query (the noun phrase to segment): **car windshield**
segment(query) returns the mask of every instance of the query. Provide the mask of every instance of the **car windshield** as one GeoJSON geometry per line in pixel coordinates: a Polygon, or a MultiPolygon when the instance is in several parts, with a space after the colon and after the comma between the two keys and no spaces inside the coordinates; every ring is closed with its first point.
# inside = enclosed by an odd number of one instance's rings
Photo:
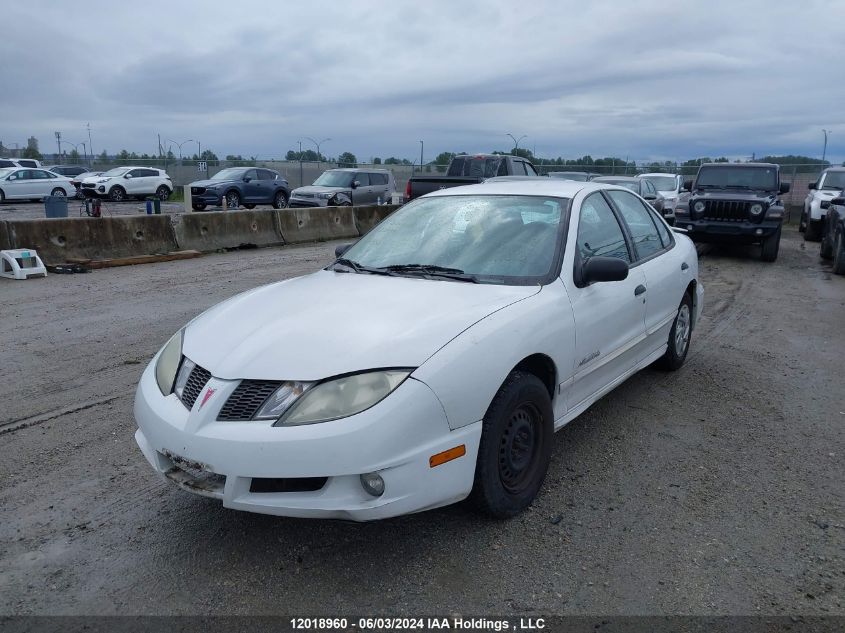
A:
{"type": "Polygon", "coordinates": [[[665,192],[675,192],[677,189],[678,179],[674,176],[669,175],[665,176],[649,176],[644,178],[651,182],[658,191],[665,192]]]}
{"type": "Polygon", "coordinates": [[[777,170],[772,167],[763,167],[701,166],[695,183],[695,187],[738,188],[757,189],[770,191],[777,190],[777,170]]]}
{"type": "Polygon", "coordinates": [[[16,168],[0,168],[0,178],[2,178],[8,175],[13,172],[16,168]]]}
{"type": "Polygon", "coordinates": [[[548,176],[554,178],[565,179],[575,181],[580,181],[585,182],[589,180],[589,177],[587,173],[579,172],[550,172],[548,176]]]}
{"type": "Polygon", "coordinates": [[[635,193],[639,193],[640,183],[635,180],[609,179],[602,178],[594,179],[592,182],[602,183],[625,187],[635,192],[635,193]]]}
{"type": "Polygon", "coordinates": [[[393,270],[400,274],[417,274],[426,275],[426,271],[437,270],[472,276],[473,281],[511,285],[525,285],[541,283],[552,270],[569,199],[538,196],[475,195],[471,196],[443,196],[417,199],[390,216],[344,253],[343,259],[372,270],[393,270]]]}
{"type": "Polygon", "coordinates": [[[488,178],[499,175],[507,175],[504,173],[499,174],[499,168],[503,158],[497,157],[473,157],[468,156],[453,158],[448,169],[447,176],[452,177],[471,177],[488,178]]]}
{"type": "Polygon", "coordinates": [[[312,185],[316,186],[337,187],[350,187],[353,180],[354,174],[353,172],[336,171],[326,171],[317,178],[312,185]]]}
{"type": "Polygon", "coordinates": [[[824,177],[822,189],[827,189],[840,190],[845,189],[845,172],[839,171],[835,172],[827,172],[824,177]]]}
{"type": "Polygon", "coordinates": [[[239,168],[230,168],[219,171],[209,179],[213,180],[217,180],[221,181],[226,180],[238,180],[242,178],[246,170],[239,168]]]}
{"type": "Polygon", "coordinates": [[[115,168],[107,171],[102,174],[102,176],[107,177],[111,177],[120,176],[128,172],[129,168],[122,167],[118,168],[115,168]]]}

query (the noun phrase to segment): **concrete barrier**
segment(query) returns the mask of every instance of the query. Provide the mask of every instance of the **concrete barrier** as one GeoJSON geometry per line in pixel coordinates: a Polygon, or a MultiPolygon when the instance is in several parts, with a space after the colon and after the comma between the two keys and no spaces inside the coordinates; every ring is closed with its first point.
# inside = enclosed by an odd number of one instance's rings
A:
{"type": "Polygon", "coordinates": [[[353,212],[355,224],[360,236],[363,236],[394,211],[402,205],[375,205],[373,206],[363,206],[353,207],[353,212]]]}
{"type": "Polygon", "coordinates": [[[176,242],[180,250],[195,250],[206,252],[227,248],[236,248],[246,246],[276,246],[285,242],[280,231],[278,214],[274,209],[230,212],[193,213],[171,216],[176,242]]]}
{"type": "Polygon", "coordinates": [[[353,207],[311,207],[309,208],[291,208],[278,210],[281,234],[286,244],[360,237],[355,221],[353,207]]]}
{"type": "Polygon", "coordinates": [[[10,248],[33,248],[45,262],[51,264],[65,263],[69,258],[102,259],[171,252],[178,249],[169,217],[165,215],[140,215],[123,217],[14,220],[5,222],[7,229],[10,248]]]}
{"type": "Polygon", "coordinates": [[[7,250],[11,248],[11,244],[9,238],[7,225],[6,221],[0,221],[0,250],[7,250]]]}

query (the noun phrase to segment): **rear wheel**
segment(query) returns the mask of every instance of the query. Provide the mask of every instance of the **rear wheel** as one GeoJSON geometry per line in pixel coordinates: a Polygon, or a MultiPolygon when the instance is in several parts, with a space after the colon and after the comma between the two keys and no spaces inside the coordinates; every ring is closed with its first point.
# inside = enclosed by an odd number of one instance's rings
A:
{"type": "Polygon", "coordinates": [[[774,262],[777,258],[779,250],[779,246],[781,235],[781,227],[778,227],[777,231],[772,235],[764,239],[762,243],[761,260],[767,262],[774,262]]]}
{"type": "Polygon", "coordinates": [[[67,195],[64,189],[60,188],[57,187],[52,190],[51,195],[51,196],[62,197],[66,197],[67,195]]]}
{"type": "Polygon", "coordinates": [[[227,208],[232,209],[237,209],[240,205],[240,196],[236,190],[232,190],[226,193],[226,204],[227,208]]]}
{"type": "Polygon", "coordinates": [[[0,191],[0,204],[4,203],[5,201],[5,195],[1,189],[0,191]]]}
{"type": "Polygon", "coordinates": [[[833,245],[831,242],[829,232],[825,230],[823,233],[820,245],[820,257],[824,259],[831,259],[834,254],[833,245]]]}
{"type": "Polygon", "coordinates": [[[193,210],[198,211],[202,211],[208,206],[204,203],[193,203],[192,206],[193,210]]]}
{"type": "Polygon", "coordinates": [[[484,417],[474,482],[470,500],[479,510],[498,518],[509,518],[521,512],[530,505],[538,493],[547,472],[551,454],[553,430],[553,415],[551,401],[547,388],[535,375],[514,370],[508,377],[494,398],[484,417]]]}
{"type": "Polygon", "coordinates": [[[670,371],[675,371],[682,366],[688,353],[692,330],[692,313],[693,308],[692,299],[689,293],[685,293],[677,311],[672,327],[669,333],[667,351],[656,363],[660,368],[670,371]]]}
{"type": "Polygon", "coordinates": [[[114,186],[109,192],[109,197],[111,201],[118,202],[126,200],[126,193],[124,189],[119,186],[114,186]]]}
{"type": "Polygon", "coordinates": [[[284,191],[280,191],[275,194],[273,204],[274,209],[282,209],[288,207],[288,199],[284,191]]]}
{"type": "Polygon", "coordinates": [[[161,185],[156,191],[156,195],[161,201],[165,201],[170,197],[171,191],[167,186],[161,185]]]}
{"type": "Polygon", "coordinates": [[[834,245],[833,262],[833,273],[841,275],[845,275],[845,238],[843,238],[843,231],[838,231],[836,237],[834,245]]]}

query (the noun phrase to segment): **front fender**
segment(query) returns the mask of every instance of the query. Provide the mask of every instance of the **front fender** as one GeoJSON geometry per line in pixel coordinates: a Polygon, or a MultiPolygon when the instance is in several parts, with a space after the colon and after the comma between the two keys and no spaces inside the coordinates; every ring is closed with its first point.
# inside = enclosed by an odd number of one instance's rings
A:
{"type": "MultiPolygon", "coordinates": [[[[454,430],[481,420],[507,375],[524,359],[537,353],[550,357],[556,368],[555,384],[559,385],[571,376],[573,365],[575,338],[574,318],[565,288],[558,279],[536,294],[493,313],[466,330],[438,351],[413,373],[413,377],[428,385],[442,402],[450,427],[454,430]]],[[[556,419],[565,413],[566,406],[555,388],[552,400],[556,419]]]]}

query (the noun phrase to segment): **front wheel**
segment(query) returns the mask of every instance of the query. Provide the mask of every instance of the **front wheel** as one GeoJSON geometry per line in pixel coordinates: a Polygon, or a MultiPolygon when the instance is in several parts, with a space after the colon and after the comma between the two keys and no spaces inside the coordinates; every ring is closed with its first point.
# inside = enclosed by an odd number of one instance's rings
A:
{"type": "Polygon", "coordinates": [[[658,366],[669,371],[675,371],[682,366],[688,353],[692,330],[692,313],[693,308],[692,299],[689,293],[685,293],[677,311],[672,327],[669,333],[667,349],[665,353],[657,362],[658,366]]]}
{"type": "Polygon", "coordinates": [[[822,222],[818,220],[812,220],[810,216],[808,216],[806,222],[804,234],[804,239],[807,241],[819,241],[821,237],[822,222]]]}
{"type": "Polygon", "coordinates": [[[240,205],[240,197],[237,191],[233,190],[226,193],[226,207],[229,209],[237,209],[240,205]]]}
{"type": "MultiPolygon", "coordinates": [[[[781,235],[781,229],[779,226],[774,234],[764,239],[762,243],[761,260],[765,262],[774,262],[777,258],[779,251],[779,246],[781,235]]],[[[807,238],[805,232],[805,240],[807,238]]]]}
{"type": "Polygon", "coordinates": [[[288,199],[284,191],[280,191],[276,193],[273,202],[273,208],[278,209],[282,209],[288,207],[288,199]]]}
{"type": "Polygon", "coordinates": [[[67,195],[64,189],[60,188],[56,188],[51,192],[51,196],[60,197],[66,197],[67,195]]]}
{"type": "Polygon", "coordinates": [[[840,275],[845,275],[845,238],[843,238],[843,232],[839,231],[836,236],[834,245],[833,262],[833,273],[840,275]]]}
{"type": "Polygon", "coordinates": [[[193,210],[198,211],[202,211],[208,206],[204,203],[193,203],[192,206],[193,210]]]}
{"type": "Polygon", "coordinates": [[[122,187],[118,186],[114,186],[109,192],[109,199],[114,202],[120,202],[126,200],[126,192],[122,187]]]}
{"type": "Polygon", "coordinates": [[[833,245],[830,239],[829,232],[824,230],[820,245],[820,257],[823,259],[831,259],[834,254],[833,245]]]}
{"type": "Polygon", "coordinates": [[[553,416],[551,399],[547,388],[535,375],[519,371],[512,371],[489,406],[482,423],[482,433],[470,501],[480,510],[497,518],[508,518],[517,515],[529,506],[536,496],[543,482],[550,462],[553,431],[553,416]]]}
{"type": "Polygon", "coordinates": [[[156,196],[162,201],[166,201],[171,194],[171,190],[165,185],[161,185],[156,191],[156,196]]]}

